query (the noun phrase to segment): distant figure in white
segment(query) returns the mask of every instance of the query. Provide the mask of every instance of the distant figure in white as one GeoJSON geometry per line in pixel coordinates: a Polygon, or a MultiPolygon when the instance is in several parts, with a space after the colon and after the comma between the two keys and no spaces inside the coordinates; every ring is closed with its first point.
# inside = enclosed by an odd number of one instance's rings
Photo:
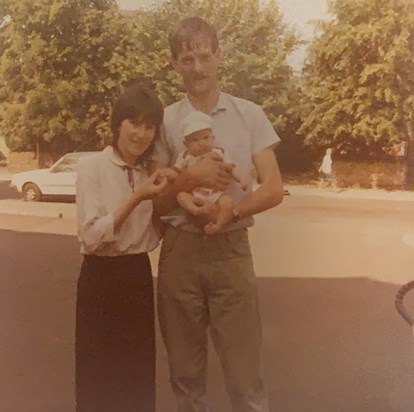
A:
{"type": "Polygon", "coordinates": [[[331,187],[337,191],[338,191],[337,183],[335,175],[333,171],[332,164],[333,163],[332,158],[332,148],[327,148],[326,153],[318,170],[320,175],[319,184],[319,188],[323,188],[326,181],[331,187]]]}

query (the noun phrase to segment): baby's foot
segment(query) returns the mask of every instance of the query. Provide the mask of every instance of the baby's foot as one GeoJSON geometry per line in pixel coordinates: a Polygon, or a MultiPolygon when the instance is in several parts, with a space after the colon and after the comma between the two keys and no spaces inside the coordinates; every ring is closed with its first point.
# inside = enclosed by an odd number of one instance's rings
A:
{"type": "Polygon", "coordinates": [[[204,231],[207,235],[211,235],[217,233],[222,227],[216,223],[214,222],[210,222],[204,226],[204,231]]]}
{"type": "Polygon", "coordinates": [[[205,203],[204,205],[198,208],[198,216],[203,216],[213,221],[216,220],[218,212],[218,206],[212,203],[205,203]]]}

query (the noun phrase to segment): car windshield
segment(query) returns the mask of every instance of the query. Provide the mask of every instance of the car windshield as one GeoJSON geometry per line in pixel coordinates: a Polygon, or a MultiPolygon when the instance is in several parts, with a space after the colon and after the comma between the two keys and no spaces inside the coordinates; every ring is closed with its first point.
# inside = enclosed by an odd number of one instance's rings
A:
{"type": "Polygon", "coordinates": [[[50,171],[54,173],[61,172],[76,172],[79,159],[86,153],[70,153],[72,154],[67,154],[62,157],[50,170],[50,171]]]}

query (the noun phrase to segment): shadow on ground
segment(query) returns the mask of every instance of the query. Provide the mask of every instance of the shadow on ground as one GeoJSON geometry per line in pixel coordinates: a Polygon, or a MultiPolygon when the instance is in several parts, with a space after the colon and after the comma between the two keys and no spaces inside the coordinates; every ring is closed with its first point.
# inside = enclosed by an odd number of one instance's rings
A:
{"type": "MultiPolygon", "coordinates": [[[[377,412],[412,411],[414,402],[414,344],[410,330],[393,309],[393,300],[398,286],[355,277],[347,279],[309,279],[259,278],[258,284],[262,310],[264,343],[264,366],[269,388],[272,410],[292,412],[373,411],[377,412]]],[[[81,261],[76,239],[68,236],[33,234],[0,231],[0,319],[3,334],[0,355],[0,403],[3,412],[74,412],[74,318],[76,281],[81,261]]],[[[158,412],[173,411],[173,400],[169,386],[165,352],[158,333],[158,412]]],[[[217,358],[212,354],[210,363],[209,390],[212,411],[225,412],[229,411],[217,358]]]]}
{"type": "Polygon", "coordinates": [[[18,199],[22,197],[22,196],[15,188],[11,188],[10,185],[10,181],[0,181],[0,199],[18,199]]]}

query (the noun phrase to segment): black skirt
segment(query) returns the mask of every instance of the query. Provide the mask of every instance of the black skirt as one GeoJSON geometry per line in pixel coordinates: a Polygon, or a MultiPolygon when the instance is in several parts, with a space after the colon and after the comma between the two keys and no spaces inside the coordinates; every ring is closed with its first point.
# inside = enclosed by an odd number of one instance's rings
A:
{"type": "Polygon", "coordinates": [[[76,394],[77,412],[155,412],[155,340],[153,283],[150,263],[147,254],[138,254],[113,257],[102,257],[86,255],[83,262],[78,283],[76,321],[76,394]]]}

